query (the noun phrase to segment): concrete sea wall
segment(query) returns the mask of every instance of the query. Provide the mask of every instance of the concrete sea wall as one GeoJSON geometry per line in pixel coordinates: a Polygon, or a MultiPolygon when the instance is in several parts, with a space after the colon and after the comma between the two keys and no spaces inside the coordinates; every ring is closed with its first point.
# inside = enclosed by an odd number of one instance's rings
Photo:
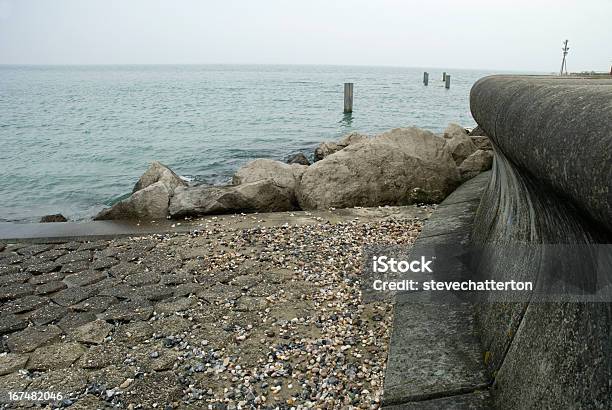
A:
{"type": "MultiPolygon", "coordinates": [[[[472,88],[470,99],[471,110],[476,121],[488,134],[494,146],[495,156],[491,178],[478,208],[471,239],[474,246],[491,246],[479,258],[478,274],[493,279],[541,280],[545,244],[583,245],[612,243],[612,79],[565,78],[530,76],[491,76],[479,80],[472,88]],[[522,252],[507,252],[516,244],[531,245],[522,252]]],[[[494,380],[493,394],[497,408],[612,408],[612,303],[583,302],[494,301],[481,300],[476,309],[485,363],[494,380]]]]}

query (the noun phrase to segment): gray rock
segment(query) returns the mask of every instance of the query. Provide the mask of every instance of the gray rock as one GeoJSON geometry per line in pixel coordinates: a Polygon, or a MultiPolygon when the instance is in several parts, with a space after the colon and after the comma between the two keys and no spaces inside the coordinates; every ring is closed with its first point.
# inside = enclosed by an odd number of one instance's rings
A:
{"type": "Polygon", "coordinates": [[[133,193],[146,188],[156,183],[160,182],[165,185],[168,191],[172,192],[179,186],[187,186],[187,183],[183,180],[169,168],[157,161],[153,161],[145,173],[140,178],[133,188],[133,193]]]}
{"type": "Polygon", "coordinates": [[[112,220],[116,219],[120,220],[139,219],[146,220],[161,219],[166,217],[168,212],[168,204],[170,199],[171,193],[166,185],[161,181],[152,184],[141,190],[135,192],[130,197],[115,204],[111,207],[100,212],[94,219],[97,220],[112,220]]]}
{"type": "Polygon", "coordinates": [[[334,142],[321,142],[315,149],[314,154],[314,158],[315,162],[319,161],[332,154],[339,151],[344,148],[340,146],[334,142]]]}
{"type": "Polygon", "coordinates": [[[4,302],[10,300],[20,298],[24,296],[31,295],[34,291],[31,285],[27,283],[16,283],[3,286],[0,290],[0,302],[4,302]]]}
{"type": "Polygon", "coordinates": [[[467,130],[463,127],[459,125],[454,123],[450,123],[445,130],[443,136],[447,139],[451,139],[457,137],[464,137],[468,136],[468,134],[467,130]]]}
{"type": "Polygon", "coordinates": [[[148,320],[151,316],[153,312],[152,306],[147,302],[142,300],[137,300],[133,301],[128,301],[119,303],[112,306],[105,312],[101,315],[101,319],[106,320],[124,321],[139,320],[148,320]]]}
{"type": "Polygon", "coordinates": [[[466,158],[476,151],[476,147],[469,136],[465,135],[457,135],[447,140],[446,148],[451,155],[457,165],[461,164],[466,158]]]}
{"type": "Polygon", "coordinates": [[[36,287],[36,293],[39,295],[45,295],[59,291],[67,288],[67,286],[64,282],[60,281],[50,281],[48,282],[40,285],[36,287]]]}
{"type": "Polygon", "coordinates": [[[493,148],[490,139],[486,136],[470,136],[470,138],[477,149],[488,150],[492,150],[493,148]]]}
{"type": "Polygon", "coordinates": [[[64,333],[70,333],[75,329],[85,324],[96,320],[96,316],[92,313],[88,312],[74,312],[70,311],[70,312],[63,316],[61,320],[58,322],[58,326],[61,328],[64,333]]]}
{"type": "Polygon", "coordinates": [[[110,324],[101,320],[97,320],[92,322],[91,322],[74,329],[70,336],[76,341],[89,344],[101,344],[109,333],[114,327],[110,324]]]}
{"type": "Polygon", "coordinates": [[[277,161],[266,159],[258,159],[248,163],[239,169],[233,177],[232,182],[235,185],[250,183],[270,179],[277,185],[290,191],[292,202],[296,203],[295,192],[296,187],[300,180],[303,174],[308,168],[306,165],[292,164],[287,164],[277,161]]]}
{"type": "Polygon", "coordinates": [[[58,320],[62,318],[68,311],[66,307],[60,306],[53,304],[48,304],[32,312],[28,317],[28,320],[38,326],[45,325],[58,320]]]}
{"type": "Polygon", "coordinates": [[[468,157],[460,164],[459,168],[461,175],[462,180],[467,180],[472,178],[484,171],[491,169],[493,158],[492,151],[488,150],[483,150],[479,149],[473,153],[468,157]]]}
{"type": "Polygon", "coordinates": [[[44,216],[40,219],[40,223],[49,223],[62,222],[66,222],[68,221],[66,217],[65,217],[61,214],[54,214],[50,215],[46,215],[44,216]]]}
{"type": "Polygon", "coordinates": [[[69,275],[64,278],[64,282],[70,285],[77,286],[85,286],[93,284],[107,278],[107,274],[104,272],[91,270],[87,271],[84,271],[69,275]]]}
{"type": "Polygon", "coordinates": [[[103,210],[94,218],[95,220],[134,219],[150,220],[165,218],[168,214],[168,207],[169,201],[174,192],[177,188],[187,186],[187,183],[166,166],[156,161],[154,161],[134,186],[131,196],[115,204],[110,208],[103,210]]]}
{"type": "Polygon", "coordinates": [[[75,305],[71,306],[71,310],[78,312],[85,312],[100,313],[106,310],[110,306],[118,302],[117,298],[110,296],[94,296],[83,301],[75,305]]]}
{"type": "Polygon", "coordinates": [[[34,310],[48,303],[47,299],[39,296],[29,295],[11,302],[3,306],[3,311],[18,314],[34,310]]]}
{"type": "Polygon", "coordinates": [[[0,315],[0,335],[12,332],[23,329],[27,326],[27,322],[13,314],[9,313],[4,313],[0,315]]]}
{"type": "Polygon", "coordinates": [[[359,206],[400,205],[421,202],[438,202],[445,198],[459,184],[459,174],[451,156],[445,148],[445,140],[427,131],[416,128],[393,129],[375,138],[356,144],[352,144],[340,151],[310,166],[303,175],[297,192],[300,206],[304,209],[326,209],[332,207],[341,208],[359,206]]]}
{"type": "Polygon", "coordinates": [[[41,327],[29,327],[19,332],[10,335],[7,340],[6,343],[10,351],[16,353],[24,353],[32,351],[39,347],[59,338],[62,333],[61,329],[57,326],[53,325],[41,327]]]}
{"type": "Polygon", "coordinates": [[[296,164],[309,166],[310,162],[306,156],[302,153],[298,153],[293,155],[292,155],[286,160],[287,164],[296,164]]]}
{"type": "Polygon", "coordinates": [[[332,154],[339,151],[352,144],[363,142],[368,140],[368,136],[356,132],[352,132],[342,137],[339,141],[335,142],[322,142],[315,150],[314,157],[315,161],[319,161],[332,154]]]}
{"type": "Polygon", "coordinates": [[[59,305],[64,306],[69,306],[80,302],[92,296],[96,293],[95,289],[77,286],[73,286],[58,292],[51,297],[52,300],[59,305]]]}
{"type": "Polygon", "coordinates": [[[28,360],[28,355],[9,353],[0,354],[0,376],[3,376],[24,368],[28,360]]]}
{"type": "Polygon", "coordinates": [[[278,185],[271,179],[265,179],[254,182],[241,184],[236,186],[208,187],[203,186],[179,189],[171,200],[169,210],[171,217],[196,216],[200,215],[245,212],[263,212],[286,211],[296,209],[292,199],[292,193],[288,188],[278,185]]]}
{"type": "Polygon", "coordinates": [[[31,370],[47,370],[68,368],[77,360],[82,356],[85,350],[82,346],[77,343],[60,343],[39,348],[30,355],[30,360],[28,361],[27,368],[31,370]]]}

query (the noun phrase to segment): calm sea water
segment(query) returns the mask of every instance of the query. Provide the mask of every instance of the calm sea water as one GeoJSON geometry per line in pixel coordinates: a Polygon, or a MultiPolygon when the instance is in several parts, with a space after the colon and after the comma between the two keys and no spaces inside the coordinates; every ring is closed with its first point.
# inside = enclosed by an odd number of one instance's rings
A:
{"type": "Polygon", "coordinates": [[[373,134],[392,128],[414,125],[439,133],[450,121],[473,127],[468,100],[470,86],[487,72],[450,70],[452,81],[450,91],[443,87],[440,70],[429,69],[430,81],[428,88],[421,83],[424,69],[406,68],[318,66],[0,66],[0,170],[0,221],[33,221],[46,214],[59,212],[72,219],[85,219],[128,192],[151,160],[160,160],[181,175],[209,183],[225,183],[240,165],[254,158],[284,159],[289,154],[301,151],[309,155],[319,141],[335,139],[353,130],[373,134]],[[354,113],[345,116],[342,111],[344,82],[355,82],[354,113]]]}

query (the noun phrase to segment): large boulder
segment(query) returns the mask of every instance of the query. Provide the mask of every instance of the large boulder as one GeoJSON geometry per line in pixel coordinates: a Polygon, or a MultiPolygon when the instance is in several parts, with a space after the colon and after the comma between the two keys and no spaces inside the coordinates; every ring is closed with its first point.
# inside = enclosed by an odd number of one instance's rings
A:
{"type": "Polygon", "coordinates": [[[477,150],[471,138],[465,133],[464,135],[458,134],[449,139],[446,139],[446,148],[451,155],[457,165],[461,164],[465,159],[477,150]]]}
{"type": "Polygon", "coordinates": [[[133,193],[143,189],[158,182],[162,182],[167,187],[169,191],[173,192],[178,186],[185,186],[188,184],[183,180],[169,168],[157,161],[153,161],[145,173],[140,178],[133,188],[133,193]]]}
{"type": "Polygon", "coordinates": [[[309,166],[310,165],[310,161],[308,159],[302,152],[295,154],[290,156],[287,160],[287,164],[296,164],[309,166]]]}
{"type": "Polygon", "coordinates": [[[286,187],[278,185],[273,179],[269,178],[251,182],[244,182],[239,185],[219,186],[200,186],[184,188],[178,188],[170,200],[169,213],[171,217],[180,217],[243,212],[265,212],[286,211],[296,209],[292,199],[293,193],[286,187]]]}
{"type": "Polygon", "coordinates": [[[459,125],[454,123],[450,123],[445,130],[443,136],[447,139],[451,139],[457,137],[461,137],[468,136],[468,133],[466,129],[459,125]]]}
{"type": "Polygon", "coordinates": [[[393,130],[358,144],[352,144],[340,151],[310,166],[303,175],[297,190],[299,204],[304,209],[321,209],[360,206],[399,205],[421,202],[435,203],[441,201],[458,185],[460,177],[458,170],[449,152],[445,148],[445,140],[430,132],[413,127],[393,130]]]}
{"type": "Polygon", "coordinates": [[[131,219],[148,220],[166,218],[168,211],[169,201],[177,188],[187,186],[187,183],[184,181],[169,168],[157,161],[154,161],[140,178],[134,187],[131,196],[115,204],[110,208],[102,210],[94,219],[99,220],[124,219],[131,219]]]}
{"type": "Polygon", "coordinates": [[[345,148],[350,145],[366,141],[368,140],[368,136],[356,132],[352,132],[342,137],[339,141],[335,142],[323,142],[315,149],[314,156],[315,161],[321,160],[328,156],[345,148]]]}
{"type": "Polygon", "coordinates": [[[464,181],[472,178],[484,171],[491,169],[492,165],[493,158],[493,154],[491,150],[483,150],[479,149],[473,153],[469,156],[460,164],[459,169],[461,176],[462,181],[464,181]]]}
{"type": "Polygon", "coordinates": [[[239,169],[234,175],[231,182],[236,185],[259,181],[267,179],[271,179],[277,185],[286,189],[290,192],[290,197],[293,203],[297,203],[295,193],[296,187],[303,174],[309,166],[294,164],[286,164],[281,162],[268,159],[258,159],[248,163],[239,169]]]}
{"type": "Polygon", "coordinates": [[[166,218],[168,211],[168,207],[171,193],[166,185],[162,181],[158,181],[142,189],[135,192],[129,197],[100,212],[94,219],[97,220],[115,220],[128,219],[149,220],[166,218]]]}

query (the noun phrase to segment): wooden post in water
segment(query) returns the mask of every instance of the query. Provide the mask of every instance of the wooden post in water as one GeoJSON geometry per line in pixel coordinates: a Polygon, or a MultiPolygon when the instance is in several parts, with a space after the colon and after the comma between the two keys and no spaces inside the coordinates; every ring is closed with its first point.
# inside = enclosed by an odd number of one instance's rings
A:
{"type": "Polygon", "coordinates": [[[443,72],[442,79],[443,82],[446,81],[446,72],[443,72]]]}
{"type": "Polygon", "coordinates": [[[429,74],[428,72],[424,72],[423,77],[423,82],[426,87],[428,84],[428,80],[429,74]]]}
{"type": "Polygon", "coordinates": [[[446,74],[445,79],[445,88],[448,89],[450,88],[450,84],[451,76],[448,74],[446,74]]]}
{"type": "Polygon", "coordinates": [[[351,113],[353,110],[353,83],[344,83],[344,113],[351,113]]]}

